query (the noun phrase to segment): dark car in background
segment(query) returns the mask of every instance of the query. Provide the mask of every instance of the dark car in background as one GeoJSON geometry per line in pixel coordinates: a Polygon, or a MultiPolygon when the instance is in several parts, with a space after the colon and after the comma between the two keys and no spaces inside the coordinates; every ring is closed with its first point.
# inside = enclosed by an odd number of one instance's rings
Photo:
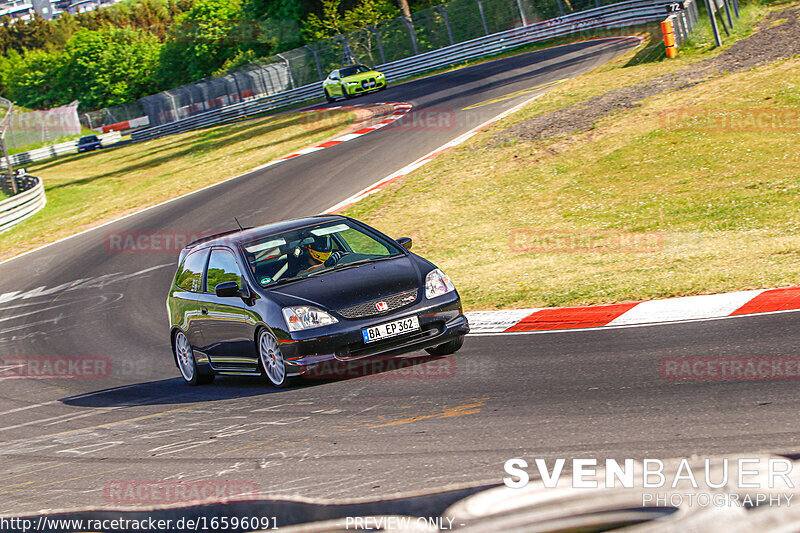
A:
{"type": "Polygon", "coordinates": [[[395,240],[354,219],[336,215],[321,215],[215,235],[192,243],[181,251],[178,268],[167,298],[173,356],[184,380],[191,385],[211,382],[216,374],[265,376],[275,387],[284,385],[288,377],[301,375],[328,361],[351,361],[374,356],[393,356],[424,349],[433,355],[446,355],[459,350],[469,329],[457,291],[448,277],[433,264],[409,251],[412,243],[407,237],[395,240]]]}
{"type": "Polygon", "coordinates": [[[78,142],[77,147],[78,153],[92,151],[96,149],[103,149],[102,143],[99,138],[95,135],[89,135],[80,138],[78,142]]]}

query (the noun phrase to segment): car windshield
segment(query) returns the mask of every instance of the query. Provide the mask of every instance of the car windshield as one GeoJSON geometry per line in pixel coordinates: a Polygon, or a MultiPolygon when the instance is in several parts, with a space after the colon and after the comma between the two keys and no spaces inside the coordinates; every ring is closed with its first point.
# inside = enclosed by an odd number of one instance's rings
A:
{"type": "Polygon", "coordinates": [[[82,143],[95,142],[98,140],[97,136],[92,135],[90,136],[86,136],[81,138],[79,142],[82,143]]]}
{"type": "Polygon", "coordinates": [[[364,228],[348,220],[336,220],[300,228],[276,234],[269,234],[242,244],[241,247],[253,275],[262,287],[289,280],[299,279],[390,257],[402,255],[402,250],[395,244],[364,228]]]}
{"type": "Polygon", "coordinates": [[[348,67],[340,69],[340,77],[346,77],[361,73],[369,72],[371,70],[369,67],[362,65],[358,65],[354,66],[348,67]]]}

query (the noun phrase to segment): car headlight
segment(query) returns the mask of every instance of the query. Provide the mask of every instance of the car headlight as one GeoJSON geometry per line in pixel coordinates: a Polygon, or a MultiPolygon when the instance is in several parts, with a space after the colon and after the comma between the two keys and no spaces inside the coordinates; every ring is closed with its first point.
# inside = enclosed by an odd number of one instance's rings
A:
{"type": "Polygon", "coordinates": [[[290,332],[298,331],[320,327],[337,323],[338,320],[326,312],[314,306],[295,306],[293,307],[287,307],[282,310],[287,325],[290,332]]]}
{"type": "Polygon", "coordinates": [[[345,83],[347,84],[345,85],[349,85],[351,86],[355,85],[359,85],[360,82],[354,81],[350,81],[345,83]]]}
{"type": "Polygon", "coordinates": [[[425,290],[426,298],[431,299],[446,294],[455,290],[455,288],[449,277],[437,268],[427,274],[425,282],[425,290]]]}

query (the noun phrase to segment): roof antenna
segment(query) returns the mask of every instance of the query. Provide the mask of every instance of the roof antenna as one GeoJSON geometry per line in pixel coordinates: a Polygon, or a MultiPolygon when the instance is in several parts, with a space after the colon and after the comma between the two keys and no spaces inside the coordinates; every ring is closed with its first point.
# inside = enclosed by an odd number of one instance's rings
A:
{"type": "Polygon", "coordinates": [[[244,231],[244,229],[236,216],[234,216],[234,218],[238,226],[241,231],[244,231]]]}

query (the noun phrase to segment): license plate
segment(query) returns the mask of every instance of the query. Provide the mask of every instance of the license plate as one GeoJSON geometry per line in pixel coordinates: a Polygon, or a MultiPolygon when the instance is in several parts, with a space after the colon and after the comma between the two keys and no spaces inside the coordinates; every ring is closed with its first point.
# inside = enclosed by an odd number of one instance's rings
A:
{"type": "Polygon", "coordinates": [[[363,342],[368,343],[377,341],[415,331],[420,329],[418,318],[417,316],[412,316],[364,329],[362,329],[363,342]]]}

